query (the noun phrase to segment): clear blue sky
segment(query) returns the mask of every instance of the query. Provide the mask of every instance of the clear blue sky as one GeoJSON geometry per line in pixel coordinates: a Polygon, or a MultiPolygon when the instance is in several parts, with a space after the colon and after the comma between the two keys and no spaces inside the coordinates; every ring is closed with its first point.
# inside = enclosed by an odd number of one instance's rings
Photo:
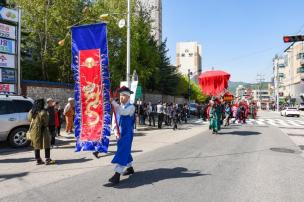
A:
{"type": "Polygon", "coordinates": [[[257,73],[265,74],[265,79],[270,80],[272,73],[272,59],[276,53],[282,53],[287,44],[283,44],[282,35],[295,34],[301,30],[301,34],[304,34],[304,0],[163,0],[163,39],[167,38],[167,45],[172,64],[175,64],[175,54],[176,42],[183,41],[197,41],[202,44],[203,49],[202,60],[203,71],[209,69],[213,66],[217,69],[224,70],[231,73],[231,81],[238,81],[255,82],[257,73]]]}

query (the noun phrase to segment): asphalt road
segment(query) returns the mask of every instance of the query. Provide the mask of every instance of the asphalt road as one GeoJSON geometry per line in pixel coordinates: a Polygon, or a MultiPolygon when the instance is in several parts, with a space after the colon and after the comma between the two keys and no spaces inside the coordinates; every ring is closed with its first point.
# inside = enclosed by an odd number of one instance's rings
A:
{"type": "Polygon", "coordinates": [[[259,202],[266,201],[304,201],[304,161],[301,150],[280,128],[273,125],[234,125],[222,130],[219,135],[213,135],[208,131],[181,142],[140,155],[135,158],[134,166],[137,172],[128,178],[124,177],[118,186],[112,187],[106,182],[113,173],[111,166],[104,167],[50,184],[1,199],[1,201],[113,201],[222,201],[255,201],[259,202]]]}

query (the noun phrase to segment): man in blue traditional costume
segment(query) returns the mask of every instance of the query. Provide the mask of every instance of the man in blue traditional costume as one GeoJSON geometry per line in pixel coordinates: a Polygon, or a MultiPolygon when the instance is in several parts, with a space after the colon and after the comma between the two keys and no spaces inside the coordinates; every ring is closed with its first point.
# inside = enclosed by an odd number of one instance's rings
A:
{"type": "Polygon", "coordinates": [[[115,174],[108,181],[115,185],[119,183],[121,174],[125,176],[130,175],[134,173],[134,168],[133,170],[132,163],[133,159],[131,154],[131,150],[133,138],[134,124],[134,120],[135,106],[130,103],[130,95],[134,93],[127,87],[123,86],[118,91],[120,94],[120,105],[114,100],[112,100],[112,104],[116,112],[116,116],[119,127],[120,134],[118,138],[117,147],[117,151],[112,161],[113,164],[116,164],[115,170],[115,174]]]}

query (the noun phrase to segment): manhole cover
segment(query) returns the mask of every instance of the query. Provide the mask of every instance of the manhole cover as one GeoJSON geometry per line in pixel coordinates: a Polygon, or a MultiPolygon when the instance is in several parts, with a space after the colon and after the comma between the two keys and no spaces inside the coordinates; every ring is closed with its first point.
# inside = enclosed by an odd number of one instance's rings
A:
{"type": "Polygon", "coordinates": [[[295,153],[295,150],[284,148],[271,148],[269,149],[276,152],[291,153],[295,153]]]}
{"type": "Polygon", "coordinates": [[[304,150],[304,145],[299,145],[300,149],[303,150],[304,150]]]}

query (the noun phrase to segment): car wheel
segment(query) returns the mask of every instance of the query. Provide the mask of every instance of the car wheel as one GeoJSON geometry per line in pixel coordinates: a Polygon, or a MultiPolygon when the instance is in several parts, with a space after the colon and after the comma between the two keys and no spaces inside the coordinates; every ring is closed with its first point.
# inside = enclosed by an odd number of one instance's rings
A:
{"type": "Polygon", "coordinates": [[[11,132],[9,136],[9,142],[12,147],[24,147],[29,145],[30,141],[29,142],[26,138],[26,133],[28,130],[28,128],[24,127],[20,127],[22,128],[17,128],[12,131],[11,132]]]}

